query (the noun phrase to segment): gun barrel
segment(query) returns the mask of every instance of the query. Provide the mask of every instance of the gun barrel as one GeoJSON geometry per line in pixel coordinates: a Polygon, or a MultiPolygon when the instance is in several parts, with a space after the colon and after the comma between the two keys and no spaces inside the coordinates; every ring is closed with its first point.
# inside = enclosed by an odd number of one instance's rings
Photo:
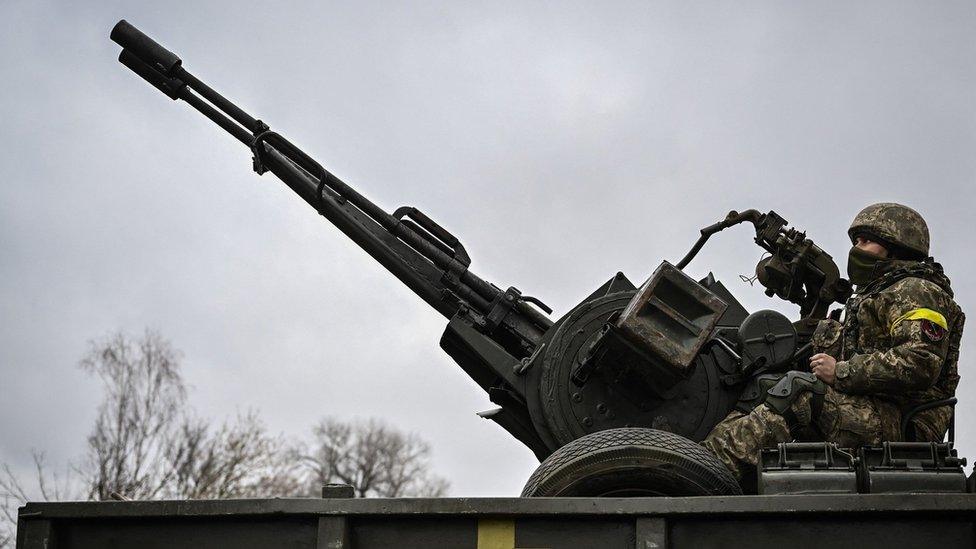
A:
{"type": "Polygon", "coordinates": [[[111,31],[110,38],[121,46],[155,69],[167,76],[174,76],[173,72],[181,66],[181,59],[123,19],[119,21],[111,31]]]}
{"type": "MultiPolygon", "coordinates": [[[[110,37],[124,48],[118,60],[172,99],[182,99],[227,131],[253,151],[255,172],[271,171],[303,199],[342,231],[435,309],[450,319],[464,305],[487,317],[506,293],[467,270],[471,260],[456,238],[415,208],[401,207],[392,216],[324,168],[300,149],[202,82],[183,68],[181,60],[123,19],[113,29],[110,37]]],[[[537,341],[553,322],[524,301],[538,301],[528,298],[515,304],[516,317],[508,320],[522,340],[537,341]]]]}
{"type": "MultiPolygon", "coordinates": [[[[357,193],[356,202],[328,187],[323,188],[322,182],[273,145],[263,142],[264,157],[268,170],[277,175],[296,193],[389,270],[429,304],[449,318],[457,311],[457,300],[445,299],[442,282],[443,266],[451,260],[446,254],[404,227],[398,227],[395,219],[357,193]],[[421,261],[410,261],[417,253],[425,259],[421,261]],[[371,208],[361,209],[358,204],[368,203],[371,208]]],[[[466,284],[472,282],[479,283],[483,292],[491,286],[469,272],[470,278],[457,288],[458,295],[478,310],[487,310],[490,300],[466,284]]]]}
{"type": "Polygon", "coordinates": [[[179,99],[186,86],[185,82],[178,79],[169,77],[165,74],[155,69],[130,50],[123,49],[119,57],[120,62],[173,100],[179,99]]]}

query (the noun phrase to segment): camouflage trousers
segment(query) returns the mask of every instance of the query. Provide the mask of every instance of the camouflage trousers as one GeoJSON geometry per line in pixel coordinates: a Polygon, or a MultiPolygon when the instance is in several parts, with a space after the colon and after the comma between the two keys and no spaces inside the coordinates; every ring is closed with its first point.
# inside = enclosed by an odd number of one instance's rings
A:
{"type": "MultiPolygon", "coordinates": [[[[811,402],[813,394],[808,392],[798,396],[790,407],[799,424],[794,429],[802,432],[804,440],[823,440],[837,443],[841,447],[853,448],[862,445],[877,445],[883,440],[898,440],[898,413],[870,397],[840,393],[828,387],[820,414],[817,418],[812,418],[811,402]]],[[[784,418],[764,402],[748,413],[734,411],[714,427],[701,444],[710,450],[741,480],[745,471],[756,466],[761,448],[773,447],[780,442],[788,442],[795,439],[784,418]]]]}

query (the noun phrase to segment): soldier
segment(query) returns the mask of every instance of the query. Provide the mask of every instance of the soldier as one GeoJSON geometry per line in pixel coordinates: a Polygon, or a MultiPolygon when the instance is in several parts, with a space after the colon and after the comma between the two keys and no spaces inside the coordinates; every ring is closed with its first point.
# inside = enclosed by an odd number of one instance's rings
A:
{"type": "MultiPolygon", "coordinates": [[[[922,404],[952,397],[959,380],[956,366],[965,316],[956,303],[942,267],[929,256],[929,232],[922,216],[910,208],[895,203],[879,203],[864,208],[855,218],[848,232],[853,244],[848,260],[848,275],[857,292],[846,304],[844,322],[821,320],[813,336],[814,354],[810,360],[811,373],[789,372],[758,401],[741,406],[717,425],[701,443],[715,453],[740,479],[749,466],[756,466],[760,449],[795,439],[832,441],[845,448],[902,440],[901,415],[922,404]]],[[[942,406],[919,412],[909,424],[907,439],[920,441],[941,441],[951,420],[952,407],[942,406]]]]}

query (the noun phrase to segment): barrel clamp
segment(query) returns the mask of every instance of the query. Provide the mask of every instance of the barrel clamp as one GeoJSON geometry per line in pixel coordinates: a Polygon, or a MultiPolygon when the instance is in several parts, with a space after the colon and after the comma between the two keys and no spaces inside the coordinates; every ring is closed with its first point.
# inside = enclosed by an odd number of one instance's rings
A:
{"type": "Polygon", "coordinates": [[[501,325],[505,318],[512,309],[522,298],[520,291],[514,287],[510,287],[503,293],[499,293],[492,302],[490,306],[489,311],[485,318],[486,330],[491,331],[501,325]]]}

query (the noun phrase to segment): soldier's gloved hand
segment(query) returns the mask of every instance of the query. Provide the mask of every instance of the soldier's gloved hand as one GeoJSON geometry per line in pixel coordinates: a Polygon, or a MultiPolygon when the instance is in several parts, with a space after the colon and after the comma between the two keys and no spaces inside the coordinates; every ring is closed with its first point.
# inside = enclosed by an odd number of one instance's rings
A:
{"type": "Polygon", "coordinates": [[[836,379],[836,360],[829,355],[823,353],[819,353],[811,356],[810,363],[812,372],[820,379],[832,387],[836,379]]]}

